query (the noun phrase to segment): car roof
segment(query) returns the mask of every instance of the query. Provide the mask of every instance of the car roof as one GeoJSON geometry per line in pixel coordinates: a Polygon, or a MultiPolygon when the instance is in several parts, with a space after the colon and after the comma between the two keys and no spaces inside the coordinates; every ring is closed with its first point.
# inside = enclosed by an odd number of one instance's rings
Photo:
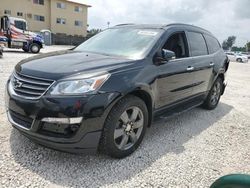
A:
{"type": "Polygon", "coordinates": [[[188,24],[179,23],[163,24],[138,24],[128,23],[126,24],[120,24],[113,27],[114,28],[122,27],[123,28],[130,28],[147,29],[162,29],[166,30],[172,28],[180,28],[185,30],[189,30],[203,33],[211,35],[213,34],[207,30],[204,29],[200,27],[188,24]]]}

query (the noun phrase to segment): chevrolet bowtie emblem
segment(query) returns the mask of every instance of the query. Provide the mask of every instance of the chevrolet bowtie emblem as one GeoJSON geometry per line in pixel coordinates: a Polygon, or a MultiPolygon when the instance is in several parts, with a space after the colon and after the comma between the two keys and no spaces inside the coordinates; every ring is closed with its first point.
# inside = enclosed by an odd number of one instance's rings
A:
{"type": "Polygon", "coordinates": [[[14,88],[21,88],[23,83],[18,80],[15,80],[14,83],[14,88]]]}

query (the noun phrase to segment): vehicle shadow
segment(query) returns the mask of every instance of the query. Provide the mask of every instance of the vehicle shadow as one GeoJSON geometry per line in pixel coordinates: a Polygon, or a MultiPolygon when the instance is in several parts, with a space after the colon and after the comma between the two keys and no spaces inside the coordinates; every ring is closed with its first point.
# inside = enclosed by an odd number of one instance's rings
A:
{"type": "MultiPolygon", "coordinates": [[[[32,56],[32,53],[22,51],[18,50],[5,50],[3,51],[5,55],[5,53],[9,53],[22,54],[31,54],[32,56]]],[[[37,54],[41,54],[44,52],[40,52],[37,54]]]]}
{"type": "Polygon", "coordinates": [[[37,174],[54,185],[59,185],[73,187],[81,185],[83,187],[98,187],[102,185],[107,185],[119,182],[133,178],[140,172],[148,168],[158,159],[169,153],[182,153],[185,149],[184,144],[194,137],[197,136],[221,119],[231,111],[233,107],[221,102],[216,109],[212,111],[204,110],[200,108],[196,108],[190,111],[163,121],[159,121],[153,124],[151,128],[149,128],[141,146],[135,153],[128,157],[120,160],[112,159],[106,156],[100,155],[77,155],[59,152],[39,146],[28,140],[17,131],[13,129],[10,138],[10,144],[12,153],[16,162],[20,164],[23,168],[28,169],[37,174]]]}

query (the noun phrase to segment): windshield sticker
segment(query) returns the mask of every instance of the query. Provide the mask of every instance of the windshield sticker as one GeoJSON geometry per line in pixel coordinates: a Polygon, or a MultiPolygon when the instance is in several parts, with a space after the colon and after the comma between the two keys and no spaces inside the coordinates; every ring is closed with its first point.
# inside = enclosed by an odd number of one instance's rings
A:
{"type": "Polygon", "coordinates": [[[138,31],[138,34],[141,35],[154,36],[155,36],[159,33],[158,32],[150,31],[138,31]]]}

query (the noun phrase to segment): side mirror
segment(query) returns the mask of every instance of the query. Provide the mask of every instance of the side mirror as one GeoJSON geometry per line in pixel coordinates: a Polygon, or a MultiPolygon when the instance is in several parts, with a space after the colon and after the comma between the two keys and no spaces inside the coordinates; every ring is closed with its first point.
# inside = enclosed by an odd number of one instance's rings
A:
{"type": "Polygon", "coordinates": [[[154,60],[155,64],[158,65],[164,64],[170,60],[175,59],[175,53],[172,51],[164,49],[163,49],[155,55],[154,60]]]}
{"type": "Polygon", "coordinates": [[[176,56],[174,52],[169,50],[163,49],[162,50],[162,58],[166,60],[167,61],[174,59],[175,59],[176,56]]]}

